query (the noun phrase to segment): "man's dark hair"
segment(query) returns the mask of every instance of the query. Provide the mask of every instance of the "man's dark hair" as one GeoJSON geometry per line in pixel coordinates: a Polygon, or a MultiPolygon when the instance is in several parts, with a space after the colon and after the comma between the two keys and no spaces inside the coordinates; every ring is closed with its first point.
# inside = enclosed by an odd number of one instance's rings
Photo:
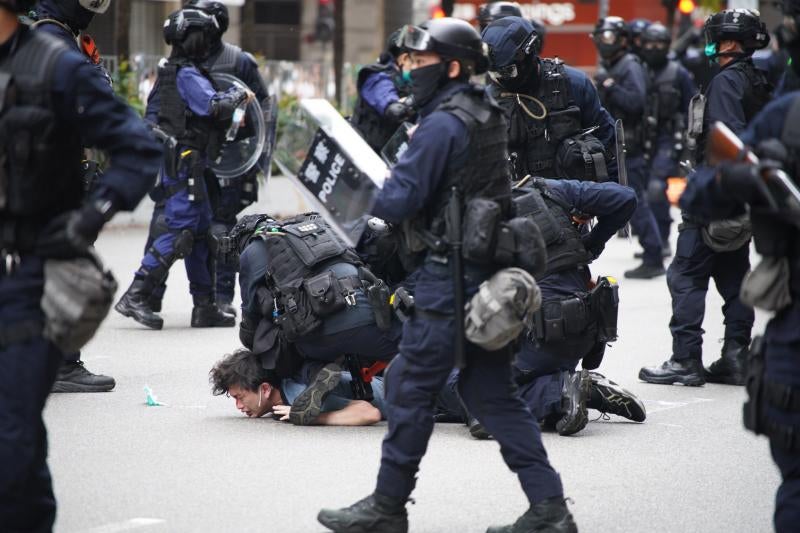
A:
{"type": "Polygon", "coordinates": [[[212,386],[212,394],[217,395],[226,394],[232,386],[237,386],[249,391],[256,391],[262,383],[267,382],[274,386],[278,385],[279,380],[272,371],[263,368],[259,357],[249,350],[242,348],[224,356],[222,360],[218,361],[211,370],[209,380],[212,386]]]}

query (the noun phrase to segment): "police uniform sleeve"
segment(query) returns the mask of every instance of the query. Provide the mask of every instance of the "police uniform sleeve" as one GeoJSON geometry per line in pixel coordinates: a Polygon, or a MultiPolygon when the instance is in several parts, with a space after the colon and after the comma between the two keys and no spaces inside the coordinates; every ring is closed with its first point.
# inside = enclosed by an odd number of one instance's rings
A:
{"type": "Polygon", "coordinates": [[[158,115],[160,111],[160,82],[159,78],[156,78],[155,82],[147,98],[146,107],[144,118],[153,124],[158,124],[158,115]]]}
{"type": "Polygon", "coordinates": [[[242,300],[242,314],[249,317],[252,322],[257,324],[262,317],[262,302],[258,301],[257,290],[262,284],[267,271],[268,263],[268,255],[263,241],[255,240],[246,247],[240,256],[239,263],[239,273],[240,292],[242,300]]]}
{"type": "Polygon", "coordinates": [[[223,92],[215,91],[209,80],[193,67],[183,67],[177,73],[177,86],[181,97],[192,112],[199,116],[210,116],[222,122],[230,120],[236,107],[245,99],[246,95],[244,91],[237,87],[232,87],[223,92]]]}
{"type": "Polygon", "coordinates": [[[258,101],[261,102],[269,96],[265,83],[259,71],[258,63],[250,53],[246,52],[241,52],[239,59],[240,63],[239,72],[240,78],[254,93],[258,101]]]}
{"type": "Polygon", "coordinates": [[[678,78],[680,87],[679,88],[681,92],[681,111],[683,114],[687,114],[691,98],[697,93],[697,89],[694,83],[694,81],[691,75],[687,69],[681,65],[678,66],[678,78]]]}
{"type": "Polygon", "coordinates": [[[607,90],[609,100],[617,107],[628,114],[639,114],[643,112],[646,102],[647,81],[645,68],[636,61],[631,60],[619,78],[607,90]]]}
{"type": "MultiPolygon", "coordinates": [[[[587,129],[597,126],[595,134],[609,153],[615,153],[616,141],[614,121],[608,112],[602,105],[596,89],[588,77],[582,71],[569,67],[565,67],[569,79],[573,98],[580,109],[581,115],[581,128],[587,129]]],[[[608,163],[609,180],[618,181],[618,168],[616,158],[608,163]]]]}
{"type": "Polygon", "coordinates": [[[452,114],[444,112],[434,112],[424,118],[410,140],[408,148],[393,169],[376,199],[372,214],[387,221],[397,223],[413,216],[421,210],[437,189],[449,164],[464,156],[468,147],[468,137],[465,125],[452,114]]]}
{"type": "Polygon", "coordinates": [[[716,121],[720,121],[726,124],[737,136],[746,128],[746,120],[743,107],[744,91],[746,82],[743,75],[729,68],[722,71],[712,79],[707,95],[707,124],[711,125],[716,121]]]}
{"type": "Polygon", "coordinates": [[[109,153],[110,161],[100,180],[97,193],[99,197],[111,200],[115,209],[132,210],[153,185],[161,162],[161,150],[148,131],[143,121],[133,110],[114,95],[111,89],[90,65],[77,54],[69,52],[63,55],[54,74],[53,98],[58,118],[77,127],[86,146],[96,147],[109,153]]]}

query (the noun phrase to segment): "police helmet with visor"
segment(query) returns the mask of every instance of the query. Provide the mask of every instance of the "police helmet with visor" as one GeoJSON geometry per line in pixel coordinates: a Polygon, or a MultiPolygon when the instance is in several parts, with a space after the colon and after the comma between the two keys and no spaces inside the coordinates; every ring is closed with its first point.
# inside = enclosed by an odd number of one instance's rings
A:
{"type": "Polygon", "coordinates": [[[492,79],[504,86],[515,85],[513,81],[528,77],[540,48],[539,43],[539,36],[531,22],[519,17],[505,17],[491,23],[484,31],[482,37],[487,46],[489,55],[489,74],[492,79]]]}
{"type": "Polygon", "coordinates": [[[409,52],[433,52],[439,55],[443,61],[458,61],[462,68],[462,72],[468,75],[481,74],[487,71],[488,63],[483,43],[476,29],[465,21],[453,18],[441,18],[428,21],[426,27],[409,25],[404,28],[401,36],[402,48],[409,52]]]}
{"type": "Polygon", "coordinates": [[[770,37],[764,23],[760,21],[760,16],[758,11],[746,9],[729,9],[711,15],[706,19],[703,30],[707,43],[705,54],[712,59],[722,56],[733,56],[750,55],[753,51],[765,48],[770,43],[770,37]],[[724,41],[734,41],[740,43],[745,52],[730,52],[720,53],[719,44],[724,41]]]}
{"type": "Polygon", "coordinates": [[[164,23],[164,38],[166,43],[173,46],[173,54],[186,56],[191,59],[200,59],[207,55],[213,38],[219,31],[219,26],[215,17],[197,9],[184,8],[171,14],[164,23]]]}
{"type": "Polygon", "coordinates": [[[221,2],[210,0],[189,0],[185,6],[188,8],[195,8],[215,17],[219,26],[220,35],[224,34],[227,30],[229,26],[229,14],[227,6],[221,2]]]}
{"type": "Polygon", "coordinates": [[[625,49],[629,35],[628,28],[622,18],[615,16],[610,16],[599,19],[594,30],[590,36],[593,40],[601,56],[605,59],[612,58],[625,49]]]}
{"type": "Polygon", "coordinates": [[[659,68],[667,63],[669,50],[671,42],[671,35],[668,29],[663,25],[659,23],[653,23],[641,34],[641,48],[640,53],[645,62],[653,68],[659,68]]]}
{"type": "Polygon", "coordinates": [[[481,32],[491,23],[501,18],[511,16],[522,17],[522,12],[518,2],[499,1],[486,3],[479,8],[478,19],[481,32]]]}

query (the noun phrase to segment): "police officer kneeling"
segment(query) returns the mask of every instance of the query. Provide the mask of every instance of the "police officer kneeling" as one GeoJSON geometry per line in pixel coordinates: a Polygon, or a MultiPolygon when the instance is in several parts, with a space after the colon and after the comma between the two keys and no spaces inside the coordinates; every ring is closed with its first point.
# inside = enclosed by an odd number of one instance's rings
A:
{"type": "MultiPolygon", "coordinates": [[[[408,146],[377,197],[371,214],[393,223],[406,222],[406,238],[416,243],[430,243],[416,248],[422,256],[421,266],[411,275],[416,277],[414,316],[404,323],[400,352],[385,373],[389,429],[383,443],[381,464],[375,491],[349,508],[321,510],[318,517],[322,524],[337,532],[377,531],[406,532],[409,528],[405,505],[415,485],[418,468],[433,430],[435,399],[457,362],[455,354],[464,325],[455,323],[455,302],[476,293],[479,285],[500,269],[490,251],[463,262],[463,294],[456,295],[458,261],[454,261],[462,235],[454,235],[466,206],[478,202],[493,202],[497,219],[507,220],[511,210],[506,128],[502,112],[489,98],[482,87],[469,84],[469,76],[486,72],[487,62],[478,32],[465,21],[447,18],[428,21],[425,29],[411,25],[405,29],[403,44],[412,54],[411,89],[422,118],[408,146]]],[[[513,390],[509,347],[491,352],[465,340],[465,365],[459,376],[458,390],[467,408],[500,444],[504,460],[517,474],[531,507],[514,525],[490,528],[489,532],[519,532],[546,529],[553,531],[577,531],[571,514],[565,504],[560,477],[548,462],[537,421],[513,390]]]]}
{"type": "MultiPolygon", "coordinates": [[[[52,259],[72,260],[85,257],[103,225],[119,210],[132,210],[152,185],[157,172],[160,152],[139,117],[113,94],[108,85],[82,57],[51,36],[21,26],[17,16],[32,7],[30,1],[2,0],[0,4],[0,94],[4,95],[0,112],[0,325],[0,513],[0,528],[4,531],[51,531],[55,517],[55,503],[47,461],[46,433],[41,413],[64,354],[49,335],[42,301],[45,290],[45,272],[52,259]],[[108,151],[110,163],[91,198],[84,202],[82,175],[82,143],[108,151]]],[[[70,344],[65,349],[80,347],[70,344]]]]}
{"type": "Polygon", "coordinates": [[[378,360],[388,361],[396,355],[400,332],[399,323],[392,320],[388,288],[368,271],[354,251],[335,234],[320,215],[309,213],[278,222],[266,215],[248,215],[230,233],[228,246],[241,252],[239,259],[242,314],[240,337],[242,343],[260,357],[265,369],[275,371],[278,378],[291,378],[303,361],[320,363],[314,368],[305,370],[308,389],[294,401],[289,420],[298,425],[310,424],[319,413],[326,394],[338,384],[341,368],[336,363],[345,355],[357,357],[362,363],[378,360]]]}

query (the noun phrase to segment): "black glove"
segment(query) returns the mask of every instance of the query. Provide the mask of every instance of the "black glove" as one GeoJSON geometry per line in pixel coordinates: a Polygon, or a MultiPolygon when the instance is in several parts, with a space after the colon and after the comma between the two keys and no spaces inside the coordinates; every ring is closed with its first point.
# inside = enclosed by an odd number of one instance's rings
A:
{"type": "Polygon", "coordinates": [[[760,142],[754,151],[759,158],[763,160],[769,160],[777,162],[784,163],[789,159],[789,155],[785,145],[778,139],[773,138],[760,142]]]}
{"type": "Polygon", "coordinates": [[[104,203],[100,201],[84,205],[81,209],[67,212],[60,215],[53,219],[44,229],[38,240],[36,250],[38,255],[50,258],[72,258],[85,256],[89,248],[97,238],[100,230],[110,216],[110,208],[104,208],[104,203]]]}
{"type": "Polygon", "coordinates": [[[736,163],[726,162],[719,165],[718,170],[718,183],[722,192],[731,198],[742,203],[750,203],[756,198],[759,193],[759,167],[748,163],[736,163]]]}
{"type": "Polygon", "coordinates": [[[413,109],[402,102],[396,100],[387,106],[384,113],[385,118],[396,123],[400,123],[412,117],[413,115],[413,109]]]}
{"type": "Polygon", "coordinates": [[[596,239],[594,239],[591,232],[582,236],[582,240],[583,244],[586,249],[591,255],[593,259],[597,259],[603,251],[605,247],[605,242],[596,242],[596,239]]]}

